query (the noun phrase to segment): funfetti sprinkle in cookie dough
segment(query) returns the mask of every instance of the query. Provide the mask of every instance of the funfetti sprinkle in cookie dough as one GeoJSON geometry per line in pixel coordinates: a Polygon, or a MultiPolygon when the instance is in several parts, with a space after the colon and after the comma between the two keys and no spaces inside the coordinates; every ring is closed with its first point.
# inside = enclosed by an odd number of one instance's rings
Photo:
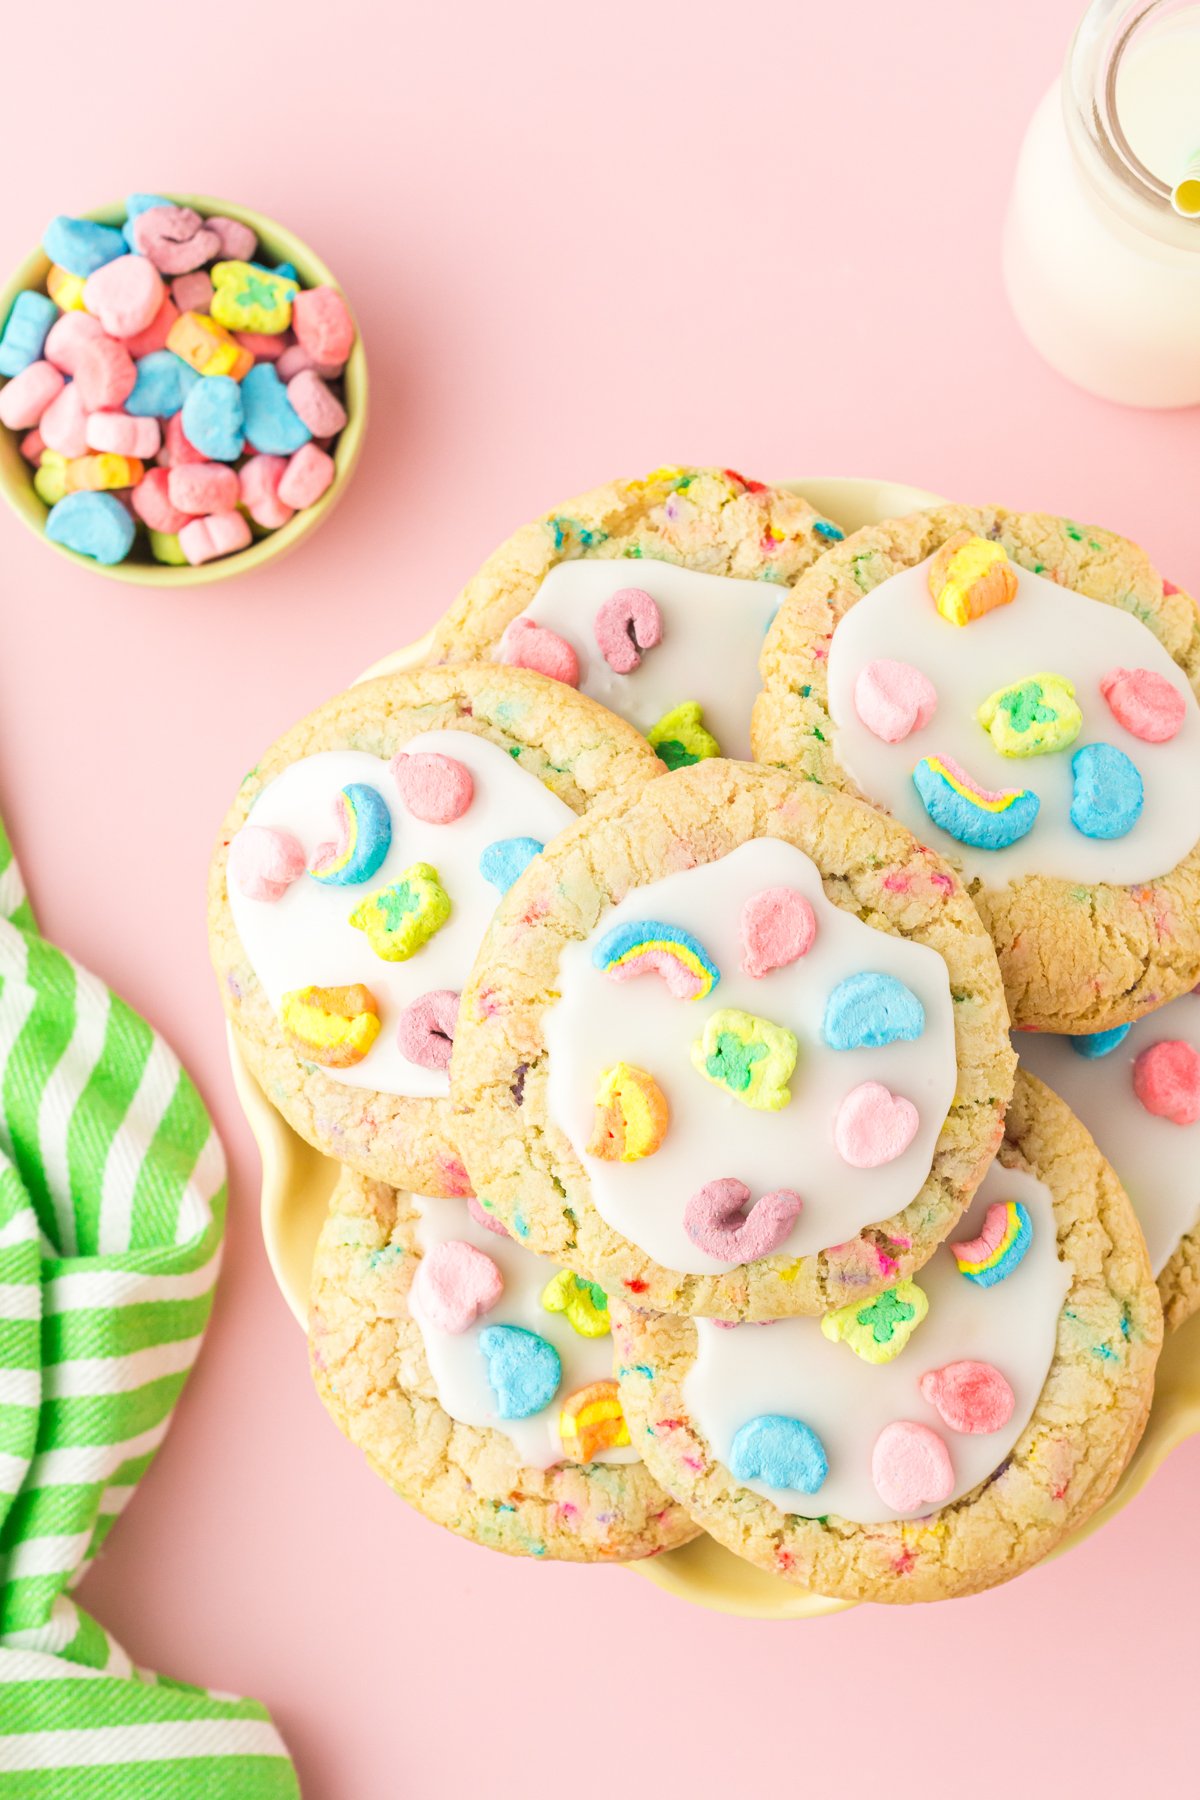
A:
{"type": "Polygon", "coordinates": [[[758,688],[757,649],[789,583],[844,534],[800,497],[726,470],[672,466],[637,480],[618,481],[572,500],[519,531],[493,554],[466,587],[436,632],[433,662],[450,662],[477,656],[533,668],[590,695],[638,727],[671,769],[711,756],[749,757],[751,711],[758,688]]]}
{"type": "Polygon", "coordinates": [[[713,759],[650,783],[639,799],[565,832],[521,878],[499,910],[463,997],[452,1065],[453,1132],[476,1190],[523,1243],[638,1303],[732,1319],[811,1313],[865,1299],[914,1273],[955,1225],[998,1146],[1014,1068],[995,954],[975,911],[946,866],[873,808],[753,766],[713,759]]]}
{"type": "Polygon", "coordinates": [[[297,1132],[317,1148],[374,1176],[427,1194],[463,1194],[468,1182],[449,1135],[448,1070],[462,990],[495,905],[544,844],[593,805],[634,797],[663,772],[661,763],[633,729],[574,691],[527,671],[477,665],[415,672],[363,683],[321,707],[276,744],[244,782],[220,838],[210,881],[210,942],[224,1003],[242,1052],[267,1096],[297,1132]]]}
{"type": "Polygon", "coordinates": [[[688,1541],[697,1531],[685,1511],[659,1488],[631,1446],[615,1382],[607,1298],[601,1289],[522,1250],[474,1200],[427,1199],[400,1192],[344,1169],[314,1260],[309,1351],[318,1392],[341,1429],[392,1487],[427,1517],[478,1543],[515,1555],[583,1561],[629,1561],[688,1541]]]}
{"type": "Polygon", "coordinates": [[[959,871],[997,946],[1014,1025],[1064,1033],[1089,1033],[1127,1022],[1196,984],[1200,969],[1200,618],[1191,598],[1162,579],[1138,547],[1112,534],[1052,517],[948,506],[867,528],[840,544],[795,583],[768,635],[761,658],[764,687],[753,716],[755,757],[833,789],[861,795],[902,821],[959,871]]]}
{"type": "Polygon", "coordinates": [[[1126,1187],[1146,1237],[1152,1272],[1156,1275],[1168,1327],[1176,1327],[1200,1307],[1200,994],[1191,992],[1130,1025],[1090,1036],[1069,1037],[1023,1032],[1013,1037],[1020,1063],[1055,1089],[1084,1123],[1126,1187]]]}
{"type": "Polygon", "coordinates": [[[813,1591],[847,1599],[906,1603],[976,1592],[1017,1575],[1044,1557],[1107,1498],[1138,1442],[1149,1408],[1163,1326],[1159,1304],[1133,1207],[1086,1131],[1057,1096],[1019,1071],[1004,1144],[951,1242],[940,1247],[915,1277],[824,1317],[736,1327],[640,1311],[624,1299],[611,1301],[621,1395],[633,1437],[654,1473],[716,1539],[760,1567],[813,1591]]]}

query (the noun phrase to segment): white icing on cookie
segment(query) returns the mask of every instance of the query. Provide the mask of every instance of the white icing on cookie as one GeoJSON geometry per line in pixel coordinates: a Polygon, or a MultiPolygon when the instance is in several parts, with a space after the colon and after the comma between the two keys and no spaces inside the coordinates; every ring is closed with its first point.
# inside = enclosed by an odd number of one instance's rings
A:
{"type": "Polygon", "coordinates": [[[1013,1043],[1022,1065],[1056,1091],[1089,1130],[1129,1194],[1146,1239],[1152,1270],[1156,1278],[1181,1240],[1200,1222],[1200,1123],[1182,1125],[1150,1113],[1138,1099],[1133,1086],[1134,1063],[1141,1053],[1163,1040],[1182,1040],[1200,1052],[1200,996],[1190,993],[1136,1022],[1119,1045],[1102,1058],[1087,1058],[1075,1052],[1068,1037],[1024,1032],[1014,1034],[1013,1043]]]}
{"type": "Polygon", "coordinates": [[[369,881],[349,886],[327,886],[303,874],[276,903],[249,900],[229,882],[230,905],[243,948],[277,1013],[283,993],[312,984],[331,987],[362,982],[376,998],[383,1028],[364,1061],[350,1068],[325,1068],[328,1077],[350,1086],[407,1096],[442,1096],[448,1094],[448,1074],[409,1062],[397,1047],[396,1030],[401,1011],[424,994],[445,989],[462,991],[500,894],[479,872],[480,853],[501,838],[527,836],[545,843],[575,819],[570,808],[497,745],[469,732],[439,731],[416,736],[402,746],[407,755],[433,751],[464,763],[474,779],[474,797],[466,813],[451,824],[426,824],[407,812],[386,761],[364,752],[322,752],[292,764],[256,798],[247,823],[289,832],[299,840],[310,863],[318,845],[336,837],[334,801],[342,788],[354,782],[371,784],[385,799],[392,817],[392,837],[387,857],[369,881]],[[420,861],[434,866],[453,909],[446,924],[406,962],[387,962],[374,953],[365,933],[347,922],[355,907],[420,861]]]}
{"type": "Polygon", "coordinates": [[[580,660],[580,689],[647,734],[667,713],[688,700],[700,703],[705,728],[712,733],[726,757],[750,758],[750,716],[760,685],[758,662],[763,638],[786,590],[776,583],[708,574],[656,559],[589,559],[563,561],[551,569],[523,616],[549,628],[571,644],[580,660]],[[633,587],[643,589],[657,603],[662,619],[662,642],[642,654],[641,665],[626,675],[614,672],[601,653],[592,625],[599,608],[618,591],[633,587]]]}
{"type": "Polygon", "coordinates": [[[858,787],[954,865],[996,887],[1032,873],[1078,882],[1132,884],[1154,880],[1172,870],[1200,840],[1200,708],[1184,674],[1152,632],[1129,612],[1088,598],[1014,565],[1019,582],[1015,600],[959,628],[941,617],[930,595],[926,562],[888,578],[853,605],[835,629],[828,661],[829,712],[835,726],[833,753],[858,787]],[[949,756],[987,790],[1031,788],[1041,799],[1040,813],[1028,834],[1007,848],[989,851],[962,844],[931,821],[912,782],[912,768],[925,756],[949,756]],[[1024,758],[1001,756],[975,715],[980,705],[999,689],[1045,671],[1071,680],[1084,720],[1078,736],[1067,750],[1024,758]],[[1087,837],[1070,823],[1073,754],[1093,741],[1115,745],[1135,763],[1145,787],[1142,818],[1125,837],[1104,841],[1087,837]],[[883,742],[861,722],[854,707],[854,685],[863,668],[881,658],[911,663],[935,684],[939,701],[933,719],[894,746],[883,742]],[[1116,722],[1100,690],[1101,678],[1118,667],[1151,669],[1167,678],[1186,700],[1185,724],[1170,742],[1154,744],[1137,739],[1116,722]]]}
{"type": "MultiPolygon", "coordinates": [[[[410,1293],[409,1310],[420,1330],[440,1406],[455,1421],[500,1432],[511,1440],[525,1466],[545,1469],[563,1460],[557,1425],[561,1406],[578,1388],[614,1376],[612,1335],[595,1338],[582,1337],[562,1314],[549,1313],[541,1304],[541,1295],[558,1270],[556,1265],[476,1223],[463,1201],[412,1197],[421,1219],[414,1236],[422,1256],[442,1242],[464,1241],[488,1255],[500,1269],[505,1288],[495,1306],[460,1335],[435,1329],[422,1315],[418,1301],[410,1293]],[[564,1371],[558,1393],[545,1410],[521,1421],[499,1419],[478,1337],[488,1325],[512,1325],[534,1332],[555,1346],[564,1371]]],[[[636,1452],[629,1447],[603,1452],[594,1460],[609,1463],[637,1462],[636,1452]]]]}
{"type": "Polygon", "coordinates": [[[777,1253],[799,1257],[839,1243],[902,1210],[923,1186],[957,1084],[953,1012],[946,966],[933,949],[872,929],[826,899],[817,867],[802,851],[778,839],[744,843],[723,859],[640,886],[604,915],[589,939],[565,948],[559,970],[560,1000],[545,1012],[550,1117],[570,1138],[588,1173],[594,1205],[608,1223],[665,1267],[696,1274],[724,1272],[729,1266],[698,1249],[684,1231],[684,1206],[704,1184],[726,1176],[745,1182],[755,1196],[790,1188],[801,1194],[804,1209],[777,1253]],[[777,1112],[753,1110],[697,1073],[689,1052],[717,1008],[738,1008],[791,1030],[800,1042],[789,1103],[777,1112]],[[617,983],[591,964],[594,945],[618,924],[651,919],[684,928],[699,940],[720,969],[721,980],[705,1000],[676,1000],[656,975],[617,983]],[[820,1038],[825,1002],[840,980],[865,970],[893,975],[909,987],[925,1007],[924,1035],[877,1049],[833,1051],[820,1038]],[[609,1162],[587,1154],[600,1072],[622,1060],[649,1071],[667,1099],[671,1118],[662,1147],[638,1163],[609,1162]],[[907,1150],[882,1167],[856,1170],[843,1161],[834,1144],[832,1120],[849,1091],[872,1080],[915,1103],[919,1113],[918,1132],[907,1150]],[[739,918],[747,898],[775,885],[800,889],[815,910],[816,939],[805,956],[759,980],[743,974],[739,918]]]}
{"type": "Polygon", "coordinates": [[[997,1469],[1012,1450],[1031,1417],[1052,1362],[1061,1306],[1070,1284],[1070,1267],[1058,1259],[1051,1194],[1037,1178],[993,1164],[954,1238],[967,1241],[980,1231],[989,1204],[1015,1199],[1029,1209],[1033,1239],[1023,1259],[1006,1278],[986,1289],[961,1276],[947,1244],[913,1278],[929,1299],[929,1311],[899,1354],[885,1365],[865,1362],[846,1343],[827,1340],[817,1319],[803,1318],[726,1329],[697,1318],[698,1355],[682,1387],[688,1412],[719,1460],[727,1464],[737,1430],[756,1416],[776,1414],[800,1420],[819,1436],[829,1461],[829,1474],[815,1495],[773,1488],[755,1479],[744,1484],[785,1510],[808,1518],[832,1515],[866,1525],[896,1518],[877,1493],[871,1474],[872,1449],[883,1427],[896,1420],[910,1420],[928,1426],[944,1438],[955,1473],[954,1499],[960,1498],[997,1469]],[[971,1436],[954,1431],[920,1393],[921,1376],[962,1359],[991,1363],[1008,1380],[1016,1400],[1012,1416],[999,1431],[971,1436]]]}

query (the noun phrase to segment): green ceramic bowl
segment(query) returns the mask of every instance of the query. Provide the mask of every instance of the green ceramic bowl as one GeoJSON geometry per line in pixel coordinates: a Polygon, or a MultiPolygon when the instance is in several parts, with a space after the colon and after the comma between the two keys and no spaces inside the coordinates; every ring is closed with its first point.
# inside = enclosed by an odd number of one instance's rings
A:
{"type": "MultiPolygon", "coordinates": [[[[296,512],[286,526],[260,536],[242,552],[197,566],[160,564],[152,560],[140,536],[128,561],[107,566],[46,540],[43,531],[48,510],[32,486],[32,471],[19,451],[19,435],[0,428],[0,490],[13,509],[56,553],[96,573],[128,583],[165,588],[188,586],[228,579],[257,568],[292,549],[327,517],[349,483],[360,453],[367,417],[367,367],[362,341],[358,335],[344,371],[344,396],[348,419],[334,450],[335,478],[315,505],[296,512]]],[[[167,197],[204,215],[215,214],[241,221],[255,230],[262,251],[273,262],[292,262],[304,286],[339,286],[330,270],[300,239],[272,220],[246,208],[206,196],[175,193],[167,197]]],[[[5,320],[19,290],[43,287],[51,263],[40,249],[29,256],[0,293],[0,321],[5,320]]],[[[125,220],[124,206],[115,204],[85,215],[101,223],[119,225],[125,220]]]]}

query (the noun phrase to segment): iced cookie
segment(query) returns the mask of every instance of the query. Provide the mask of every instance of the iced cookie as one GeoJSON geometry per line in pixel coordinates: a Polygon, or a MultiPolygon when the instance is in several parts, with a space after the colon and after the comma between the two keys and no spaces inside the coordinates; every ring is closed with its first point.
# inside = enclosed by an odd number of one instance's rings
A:
{"type": "Polygon", "coordinates": [[[1176,1327],[1200,1307],[1200,995],[1190,993],[1126,1026],[1086,1037],[1023,1033],[1013,1037],[1020,1063],[1055,1089],[1084,1123],[1126,1187],[1146,1238],[1152,1272],[1156,1276],[1168,1326],[1176,1327]]]}
{"type": "Polygon", "coordinates": [[[758,688],[757,651],[786,587],[843,533],[796,495],[744,478],[732,470],[665,468],[641,480],[614,482],[521,529],[494,553],[467,586],[437,630],[433,660],[446,663],[475,655],[535,668],[592,696],[646,733],[669,768],[711,756],[749,757],[751,711],[758,688]]]}
{"type": "Polygon", "coordinates": [[[210,939],[221,992],[241,1050],[265,1092],[296,1131],[319,1149],[370,1174],[428,1194],[465,1193],[466,1179],[449,1137],[448,1067],[463,986],[497,901],[546,842],[598,800],[635,796],[662,767],[634,730],[582,696],[526,671],[480,665],[400,674],[360,685],[322,706],[276,744],[244,782],[221,835],[210,881],[210,939]]]}
{"type": "Polygon", "coordinates": [[[1121,1024],[1194,985],[1200,976],[1200,709],[1200,619],[1192,599],[1164,582],[1135,544],[1052,517],[949,506],[861,530],[799,578],[766,639],[754,725],[755,757],[832,788],[863,796],[901,821],[959,870],[995,941],[1015,1026],[1083,1034],[1121,1024]]]}
{"type": "Polygon", "coordinates": [[[838,1597],[900,1603],[951,1597],[994,1586],[1038,1562],[1107,1498],[1138,1441],[1148,1412],[1163,1327],[1159,1303],[1132,1206],[1084,1128],[1051,1091],[1019,1071],[1003,1146],[956,1233],[912,1280],[823,1318],[724,1328],[711,1319],[688,1320],[612,1304],[621,1391],[633,1437],[654,1473],[714,1537],[758,1566],[814,1591],[838,1597]]]}
{"type": "Polygon", "coordinates": [[[683,1509],[662,1492],[632,1449],[613,1376],[613,1350],[605,1294],[520,1248],[474,1201],[419,1198],[344,1170],[315,1256],[310,1317],[310,1358],[319,1393],[340,1428],[391,1486],[427,1517],[472,1540],[510,1554],[581,1561],[628,1561],[685,1542],[697,1531],[683,1509]]]}
{"type": "Polygon", "coordinates": [[[627,807],[571,829],[529,870],[501,908],[464,996],[452,1070],[453,1129],[474,1186],[525,1244],[638,1303],[732,1319],[818,1312],[874,1293],[917,1270],[954,1224],[997,1149],[1014,1068],[995,954],[974,910],[945,865],[873,809],[774,772],[719,760],[663,776],[627,807]]]}

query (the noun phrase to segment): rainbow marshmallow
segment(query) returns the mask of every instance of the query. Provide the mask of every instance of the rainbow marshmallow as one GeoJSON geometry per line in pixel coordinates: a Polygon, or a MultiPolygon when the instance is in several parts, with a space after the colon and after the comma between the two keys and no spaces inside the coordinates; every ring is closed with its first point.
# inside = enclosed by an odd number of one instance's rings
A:
{"type": "Polygon", "coordinates": [[[934,555],[929,565],[928,584],[939,614],[951,624],[960,627],[1015,599],[1018,585],[1017,576],[1002,545],[995,541],[961,530],[947,540],[934,555]]]}
{"type": "Polygon", "coordinates": [[[348,1068],[360,1063],[372,1048],[381,1026],[377,1003],[371,992],[362,983],[336,987],[310,986],[283,994],[280,1006],[280,1019],[287,1042],[302,1060],[333,1068],[348,1068]]]}
{"type": "Polygon", "coordinates": [[[1003,1280],[1016,1269],[1029,1249],[1032,1239],[1032,1222],[1028,1210],[1021,1202],[996,1202],[988,1208],[981,1234],[974,1240],[952,1244],[950,1248],[961,1274],[979,1286],[989,1287],[1003,1280]]]}
{"type": "Polygon", "coordinates": [[[668,1128],[669,1110],[666,1098],[651,1075],[637,1066],[621,1062],[604,1071],[596,1091],[593,1135],[588,1145],[589,1153],[607,1161],[633,1162],[653,1154],[660,1147],[668,1128]]]}
{"type": "Polygon", "coordinates": [[[606,933],[593,950],[592,963],[615,981],[624,981],[646,973],[660,974],[672,995],[677,999],[694,1000],[706,998],[720,980],[720,971],[696,938],[681,928],[653,920],[622,923],[606,933]]]}
{"type": "Polygon", "coordinates": [[[337,842],[321,844],[308,867],[309,875],[324,885],[347,886],[366,882],[379,870],[390,848],[392,830],[390,814],[383,796],[367,783],[353,783],[341,790],[335,801],[338,829],[337,842]]]}
{"type": "Polygon", "coordinates": [[[627,1447],[631,1442],[628,1426],[620,1403],[618,1385],[614,1379],[605,1379],[590,1384],[572,1394],[561,1408],[559,1422],[559,1435],[565,1459],[585,1465],[606,1451],[627,1447]]]}
{"type": "Polygon", "coordinates": [[[924,757],[913,770],[913,782],[931,820],[957,840],[977,848],[996,850],[1011,846],[1031,830],[1041,807],[1038,795],[1030,790],[990,791],[980,785],[950,757],[924,757]]]}

